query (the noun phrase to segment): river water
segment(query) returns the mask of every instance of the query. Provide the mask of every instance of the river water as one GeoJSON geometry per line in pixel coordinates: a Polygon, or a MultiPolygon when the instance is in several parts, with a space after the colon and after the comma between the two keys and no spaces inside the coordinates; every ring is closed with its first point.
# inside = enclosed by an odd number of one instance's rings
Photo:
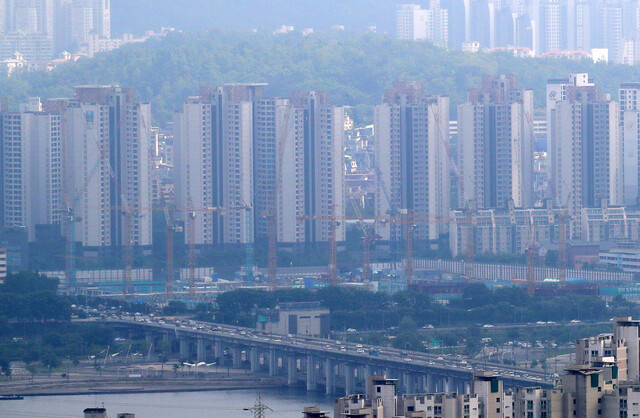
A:
{"type": "MultiPolygon", "coordinates": [[[[251,407],[256,403],[257,390],[238,390],[232,391],[124,394],[29,397],[19,401],[0,401],[0,418],[25,417],[83,417],[83,409],[89,407],[105,407],[110,418],[116,417],[118,413],[127,412],[134,413],[137,418],[208,418],[253,417],[252,413],[242,409],[251,407]]],[[[333,412],[333,398],[296,389],[269,389],[262,391],[263,403],[271,408],[274,412],[267,412],[266,417],[301,418],[304,406],[318,406],[329,412],[333,412]]]]}

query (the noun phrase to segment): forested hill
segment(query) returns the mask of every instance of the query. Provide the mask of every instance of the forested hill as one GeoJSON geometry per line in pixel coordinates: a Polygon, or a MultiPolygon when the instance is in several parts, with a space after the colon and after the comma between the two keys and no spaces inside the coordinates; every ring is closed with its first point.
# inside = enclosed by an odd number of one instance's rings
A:
{"type": "Polygon", "coordinates": [[[299,34],[275,35],[264,33],[213,32],[173,34],[162,40],[151,40],[143,44],[127,46],[119,50],[63,65],[51,72],[29,72],[0,78],[0,96],[6,96],[13,105],[29,96],[62,97],[73,95],[73,86],[81,84],[116,84],[136,88],[143,100],[151,101],[156,123],[161,125],[171,120],[172,112],[180,107],[185,97],[196,94],[200,86],[210,86],[235,82],[269,82],[268,94],[284,96],[301,89],[327,89],[335,104],[360,105],[357,117],[364,121],[370,118],[370,107],[380,101],[385,90],[396,80],[414,80],[425,81],[429,93],[450,95],[452,104],[465,99],[467,90],[478,86],[484,73],[517,73],[523,87],[535,89],[537,107],[543,107],[546,79],[566,76],[569,72],[589,72],[599,86],[615,96],[621,82],[640,81],[640,67],[595,64],[588,60],[578,62],[561,59],[518,59],[506,54],[474,54],[441,50],[426,43],[399,41],[380,35],[365,35],[340,32],[330,32],[303,37],[299,34]]]}

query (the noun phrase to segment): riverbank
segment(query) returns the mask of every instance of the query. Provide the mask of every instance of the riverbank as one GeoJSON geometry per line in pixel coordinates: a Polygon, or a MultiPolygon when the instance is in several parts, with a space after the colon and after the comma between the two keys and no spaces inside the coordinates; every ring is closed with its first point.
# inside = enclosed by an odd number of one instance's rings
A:
{"type": "Polygon", "coordinates": [[[184,392],[281,388],[286,387],[286,379],[280,377],[258,376],[248,374],[245,370],[229,370],[177,371],[159,370],[160,365],[147,364],[143,367],[138,366],[132,367],[108,367],[98,371],[90,367],[82,367],[68,373],[36,376],[29,376],[19,373],[11,379],[0,380],[0,394],[17,394],[25,396],[50,396],[73,395],[184,392]]]}
{"type": "Polygon", "coordinates": [[[133,380],[101,378],[99,379],[40,382],[30,382],[26,381],[13,383],[7,383],[0,385],[0,394],[17,394],[25,396],[53,396],[99,394],[120,394],[143,393],[219,391],[273,388],[287,387],[283,379],[273,378],[251,378],[245,379],[231,378],[209,379],[139,379],[133,380]]]}

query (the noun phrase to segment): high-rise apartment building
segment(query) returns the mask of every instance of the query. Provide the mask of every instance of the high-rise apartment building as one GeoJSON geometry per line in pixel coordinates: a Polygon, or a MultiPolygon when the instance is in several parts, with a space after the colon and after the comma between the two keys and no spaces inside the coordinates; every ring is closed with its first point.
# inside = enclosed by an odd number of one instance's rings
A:
{"type": "MultiPolygon", "coordinates": [[[[257,102],[255,110],[255,203],[258,210],[269,213],[275,202],[277,242],[290,244],[329,242],[331,234],[331,224],[327,221],[302,218],[344,218],[344,177],[343,158],[344,136],[344,108],[330,105],[326,92],[295,92],[290,99],[265,99],[257,102]]],[[[256,237],[267,237],[268,218],[256,218],[256,237]]],[[[345,227],[341,221],[336,230],[337,241],[344,241],[345,227]]]]}
{"type": "Polygon", "coordinates": [[[194,218],[186,224],[185,239],[194,234],[196,244],[245,244],[253,241],[252,225],[254,181],[253,177],[254,103],[263,96],[264,84],[236,84],[202,89],[200,96],[188,99],[181,112],[176,113],[174,123],[175,195],[179,218],[186,221],[189,216],[194,218]],[[251,211],[248,217],[246,211],[251,211]]]}
{"type": "Polygon", "coordinates": [[[61,112],[62,120],[65,154],[65,195],[75,214],[75,240],[86,247],[119,247],[130,244],[136,246],[148,246],[152,244],[152,194],[151,175],[153,167],[151,143],[151,113],[149,104],[139,102],[133,89],[108,86],[78,86],[75,99],[64,99],[51,101],[45,105],[51,111],[61,112]]]}
{"type": "Polygon", "coordinates": [[[110,0],[57,0],[55,17],[56,19],[56,50],[70,48],[73,44],[77,47],[86,47],[89,43],[92,37],[99,39],[110,39],[111,35],[111,15],[110,0]]]}
{"type": "Polygon", "coordinates": [[[26,228],[30,242],[36,238],[36,226],[46,224],[60,224],[63,211],[62,196],[63,167],[61,127],[60,114],[43,112],[39,98],[31,98],[28,104],[22,105],[20,111],[12,112],[1,112],[0,117],[0,158],[2,182],[1,197],[2,201],[1,210],[2,225],[6,228],[26,228]]]}
{"type": "Polygon", "coordinates": [[[449,10],[441,7],[440,0],[431,0],[427,9],[423,9],[420,5],[410,4],[398,5],[396,13],[396,24],[397,36],[400,39],[413,40],[426,40],[436,45],[443,47],[448,47],[449,43],[449,10]]]}
{"type": "MultiPolygon", "coordinates": [[[[618,104],[612,101],[597,88],[588,78],[588,74],[575,74],[564,80],[549,80],[547,87],[547,109],[549,120],[549,151],[551,188],[555,204],[559,207],[567,207],[571,215],[577,218],[582,207],[599,207],[604,201],[610,205],[621,205],[623,192],[622,149],[619,133],[618,118],[618,104]]],[[[574,222],[574,228],[580,226],[574,222]]]]}
{"type": "Polygon", "coordinates": [[[620,86],[619,93],[619,124],[622,144],[623,195],[623,205],[634,206],[640,204],[640,96],[640,83],[625,83],[620,86]]]}
{"type": "Polygon", "coordinates": [[[506,0],[494,0],[487,4],[489,15],[489,47],[493,48],[500,47],[514,46],[514,19],[510,1],[506,0]]]}
{"type": "Polygon", "coordinates": [[[533,92],[519,87],[516,77],[512,75],[500,75],[498,76],[485,76],[482,88],[469,91],[468,102],[458,105],[458,143],[459,207],[465,207],[471,200],[480,208],[506,208],[509,201],[513,201],[516,207],[532,207],[533,203],[533,92]]]}
{"type": "MultiPolygon", "coordinates": [[[[399,82],[386,92],[383,103],[374,108],[375,132],[375,165],[378,176],[375,205],[377,214],[387,217],[399,211],[405,211],[416,219],[421,219],[422,223],[413,228],[416,238],[422,240],[436,240],[447,231],[447,227],[437,221],[448,216],[450,205],[450,167],[449,144],[449,97],[438,97],[426,95],[422,84],[417,82],[399,82]]],[[[379,227],[379,233],[386,239],[396,240],[400,238],[399,229],[388,225],[379,227]]]]}
{"type": "MultiPolygon", "coordinates": [[[[247,85],[229,85],[203,92],[201,97],[188,99],[181,113],[176,114],[175,127],[176,200],[186,214],[188,207],[201,208],[220,207],[221,211],[200,213],[195,210],[196,244],[252,243],[253,236],[264,238],[268,236],[270,217],[275,214],[277,242],[290,245],[330,241],[332,224],[326,219],[344,217],[344,180],[343,167],[344,109],[329,104],[326,92],[297,92],[290,98],[264,98],[262,84],[247,85]]],[[[338,241],[344,240],[344,226],[341,222],[336,232],[338,241]]]]}
{"type": "Polygon", "coordinates": [[[540,0],[539,21],[537,22],[539,29],[539,42],[538,47],[534,52],[541,53],[565,50],[566,40],[566,6],[564,2],[559,0],[540,0]]]}

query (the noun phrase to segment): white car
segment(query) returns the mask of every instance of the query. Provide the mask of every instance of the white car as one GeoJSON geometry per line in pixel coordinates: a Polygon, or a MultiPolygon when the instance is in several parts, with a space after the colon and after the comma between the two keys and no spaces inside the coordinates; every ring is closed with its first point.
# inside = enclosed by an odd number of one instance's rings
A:
{"type": "Polygon", "coordinates": [[[356,331],[357,330],[353,328],[349,328],[348,327],[347,332],[351,333],[355,333],[356,331]]]}
{"type": "Polygon", "coordinates": [[[537,321],[536,324],[539,325],[546,325],[546,322],[544,321],[537,321]]]}
{"type": "Polygon", "coordinates": [[[491,328],[495,327],[491,324],[487,324],[483,325],[483,328],[491,328]]]}
{"type": "Polygon", "coordinates": [[[581,323],[581,321],[579,320],[573,319],[575,320],[571,320],[570,323],[575,324],[581,323]]]}

